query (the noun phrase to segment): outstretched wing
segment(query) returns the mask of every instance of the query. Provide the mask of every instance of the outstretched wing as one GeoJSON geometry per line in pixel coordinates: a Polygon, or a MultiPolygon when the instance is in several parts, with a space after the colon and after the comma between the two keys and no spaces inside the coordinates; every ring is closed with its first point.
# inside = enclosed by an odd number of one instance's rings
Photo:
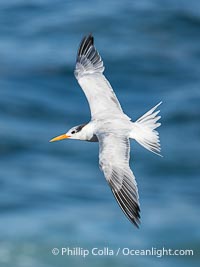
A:
{"type": "Polygon", "coordinates": [[[99,161],[100,167],[104,173],[106,179],[119,205],[123,211],[130,221],[138,227],[140,223],[140,216],[139,199],[137,185],[135,178],[129,166],[130,150],[130,144],[129,139],[122,136],[117,136],[112,133],[103,135],[103,134],[98,135],[99,144],[100,148],[99,155],[99,161]]]}
{"type": "Polygon", "coordinates": [[[94,46],[94,39],[92,35],[87,35],[89,36],[84,37],[81,43],[78,51],[75,72],[75,76],[83,90],[89,103],[92,118],[94,119],[106,117],[108,113],[112,116],[113,115],[117,115],[126,116],[123,112],[119,102],[110,84],[103,74],[104,68],[103,62],[98,52],[94,46]]]}

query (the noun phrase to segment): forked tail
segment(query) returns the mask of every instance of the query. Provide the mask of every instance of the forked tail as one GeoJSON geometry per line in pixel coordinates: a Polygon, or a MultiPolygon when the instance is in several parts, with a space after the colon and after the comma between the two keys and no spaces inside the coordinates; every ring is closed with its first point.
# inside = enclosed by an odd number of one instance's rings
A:
{"type": "Polygon", "coordinates": [[[161,118],[161,116],[157,116],[160,111],[161,110],[155,111],[156,109],[162,102],[158,104],[146,113],[135,122],[133,122],[133,128],[129,137],[134,139],[140,144],[147,149],[156,154],[160,155],[161,148],[160,145],[159,134],[155,129],[159,127],[162,124],[157,121],[161,118]]]}

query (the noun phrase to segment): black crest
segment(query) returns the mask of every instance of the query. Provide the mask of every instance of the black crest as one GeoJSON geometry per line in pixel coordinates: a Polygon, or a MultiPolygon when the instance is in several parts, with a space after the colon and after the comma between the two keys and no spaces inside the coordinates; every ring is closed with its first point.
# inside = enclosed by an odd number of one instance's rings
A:
{"type": "Polygon", "coordinates": [[[80,132],[82,129],[86,124],[81,124],[83,125],[80,125],[76,127],[76,132],[80,132]]]}

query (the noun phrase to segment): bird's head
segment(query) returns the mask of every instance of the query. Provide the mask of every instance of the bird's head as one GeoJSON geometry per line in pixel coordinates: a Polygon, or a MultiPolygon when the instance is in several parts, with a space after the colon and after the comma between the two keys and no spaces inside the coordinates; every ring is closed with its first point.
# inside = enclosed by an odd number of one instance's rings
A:
{"type": "Polygon", "coordinates": [[[67,139],[72,139],[83,140],[87,140],[85,132],[84,133],[83,129],[86,124],[84,124],[82,125],[74,126],[74,127],[70,129],[67,133],[60,135],[50,140],[50,142],[51,142],[67,139]]]}

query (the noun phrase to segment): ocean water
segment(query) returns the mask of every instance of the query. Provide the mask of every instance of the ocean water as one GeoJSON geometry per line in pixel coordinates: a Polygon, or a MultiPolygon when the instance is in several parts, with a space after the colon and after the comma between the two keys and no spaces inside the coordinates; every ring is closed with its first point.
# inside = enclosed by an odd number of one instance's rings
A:
{"type": "Polygon", "coordinates": [[[171,0],[109,1],[13,0],[9,1],[1,0],[0,9],[0,149],[0,266],[11,267],[95,266],[129,266],[140,267],[148,265],[153,266],[198,266],[200,259],[200,216],[199,212],[200,194],[200,48],[200,2],[196,0],[187,1],[171,0]],[[86,99],[75,79],[73,73],[77,48],[82,37],[91,32],[94,36],[96,45],[105,63],[105,74],[111,83],[125,112],[134,120],[162,100],[161,111],[163,125],[159,128],[163,158],[152,154],[134,142],[131,143],[131,167],[136,177],[139,189],[141,209],[141,226],[139,230],[129,223],[116,203],[98,166],[98,144],[72,140],[54,143],[47,142],[53,137],[65,132],[73,126],[90,121],[90,113],[86,99]],[[91,249],[107,247],[115,251],[119,248],[140,249],[163,248],[170,249],[194,249],[194,256],[127,256],[120,254],[116,256],[69,256],[53,255],[51,249],[63,247],[91,249]]]}

